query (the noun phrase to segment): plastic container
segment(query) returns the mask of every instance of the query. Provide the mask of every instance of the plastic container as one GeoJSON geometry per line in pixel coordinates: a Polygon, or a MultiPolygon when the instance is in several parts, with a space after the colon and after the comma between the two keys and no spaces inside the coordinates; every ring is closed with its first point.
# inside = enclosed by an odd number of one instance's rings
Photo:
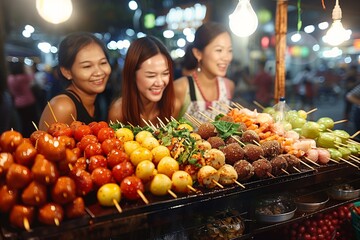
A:
{"type": "Polygon", "coordinates": [[[276,122],[280,122],[284,120],[285,120],[286,113],[291,110],[289,106],[286,104],[286,100],[285,97],[281,97],[278,103],[274,105],[275,115],[275,120],[276,122]]]}

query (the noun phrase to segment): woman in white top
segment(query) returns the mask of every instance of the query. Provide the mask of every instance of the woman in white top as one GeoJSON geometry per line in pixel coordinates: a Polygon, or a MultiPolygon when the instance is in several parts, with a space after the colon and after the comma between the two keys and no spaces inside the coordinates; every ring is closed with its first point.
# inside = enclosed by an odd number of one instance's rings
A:
{"type": "Polygon", "coordinates": [[[207,111],[213,108],[223,112],[227,112],[228,108],[225,106],[229,105],[233,95],[235,86],[233,82],[225,77],[228,68],[233,57],[232,50],[232,44],[230,35],[227,29],[219,23],[212,22],[208,22],[199,27],[196,32],[193,44],[191,46],[192,50],[187,53],[193,55],[188,58],[192,63],[195,70],[191,76],[184,76],[174,82],[175,92],[176,97],[182,104],[178,118],[182,117],[186,112],[202,122],[209,120],[200,113],[201,112],[213,119],[219,113],[215,111],[207,111]]]}

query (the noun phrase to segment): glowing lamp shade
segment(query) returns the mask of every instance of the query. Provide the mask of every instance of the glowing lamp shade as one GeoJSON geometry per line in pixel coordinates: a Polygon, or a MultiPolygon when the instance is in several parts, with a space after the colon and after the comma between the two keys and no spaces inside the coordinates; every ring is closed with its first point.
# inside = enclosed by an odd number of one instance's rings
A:
{"type": "Polygon", "coordinates": [[[54,24],[58,24],[67,21],[70,17],[72,13],[73,8],[71,0],[36,0],[36,7],[39,14],[43,19],[49,22],[54,24]]]}
{"type": "Polygon", "coordinates": [[[239,0],[239,2],[236,8],[233,13],[229,16],[229,26],[232,32],[236,35],[240,37],[245,37],[249,36],[254,33],[257,28],[258,24],[258,20],[257,16],[252,7],[249,0],[239,0]]]}

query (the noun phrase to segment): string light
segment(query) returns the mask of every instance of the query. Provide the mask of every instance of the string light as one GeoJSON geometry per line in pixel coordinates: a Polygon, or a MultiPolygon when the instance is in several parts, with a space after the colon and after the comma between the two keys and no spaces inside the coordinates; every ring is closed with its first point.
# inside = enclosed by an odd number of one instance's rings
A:
{"type": "Polygon", "coordinates": [[[252,7],[250,3],[250,0],[239,0],[238,4],[235,9],[233,13],[229,16],[229,26],[232,32],[236,35],[240,37],[247,37],[254,33],[257,28],[258,24],[258,20],[257,16],[252,7]]]}
{"type": "Polygon", "coordinates": [[[324,37],[323,40],[330,45],[334,46],[338,46],[339,45],[350,38],[350,36],[349,31],[345,30],[341,22],[342,16],[342,11],[340,7],[339,2],[340,1],[336,0],[336,3],[334,8],[332,12],[332,16],[333,22],[330,28],[324,37]]]}

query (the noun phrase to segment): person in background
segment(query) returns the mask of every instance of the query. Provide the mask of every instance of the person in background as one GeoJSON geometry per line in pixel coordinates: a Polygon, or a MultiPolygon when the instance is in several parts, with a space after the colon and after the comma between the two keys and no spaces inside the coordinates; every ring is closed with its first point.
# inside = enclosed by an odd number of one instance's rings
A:
{"type": "Polygon", "coordinates": [[[354,124],[355,128],[355,132],[360,130],[360,84],[359,84],[347,93],[346,97],[349,102],[353,104],[353,112],[352,117],[351,119],[354,124]]]}
{"type": "Polygon", "coordinates": [[[70,125],[74,119],[88,124],[93,121],[99,121],[105,119],[99,119],[99,111],[96,107],[95,102],[98,94],[102,93],[105,89],[108,80],[111,73],[111,69],[106,49],[102,42],[93,34],[85,32],[76,32],[65,37],[60,44],[58,53],[59,75],[60,79],[67,81],[68,85],[64,92],[54,97],[50,101],[50,107],[48,104],[42,113],[39,123],[39,129],[46,130],[50,124],[56,121],[70,125]],[[56,118],[52,115],[52,110],[56,118]]]}
{"type": "Polygon", "coordinates": [[[13,98],[14,103],[19,121],[19,127],[18,131],[21,132],[24,137],[30,137],[30,135],[35,129],[32,122],[37,123],[39,119],[39,113],[37,108],[36,101],[35,97],[32,91],[32,87],[34,79],[33,76],[27,73],[26,72],[24,63],[20,61],[15,61],[13,62],[9,62],[9,74],[7,78],[7,82],[9,90],[13,98]]]}
{"type": "Polygon", "coordinates": [[[16,120],[17,119],[13,116],[16,116],[15,112],[13,109],[13,101],[7,87],[7,70],[5,64],[1,64],[0,67],[0,111],[1,113],[5,113],[0,119],[0,134],[3,132],[12,128],[14,129],[18,129],[18,128],[15,124],[14,120],[16,120]]]}
{"type": "Polygon", "coordinates": [[[306,65],[303,70],[298,73],[294,78],[293,83],[300,100],[300,105],[299,109],[309,110],[314,108],[314,99],[315,89],[314,79],[315,77],[310,66],[306,65]]]}
{"type": "MultiPolygon", "coordinates": [[[[201,121],[208,121],[208,119],[199,113],[214,108],[225,113],[228,109],[225,105],[229,105],[234,93],[235,86],[234,82],[225,77],[228,68],[233,57],[231,38],[229,32],[225,27],[218,23],[212,22],[207,22],[198,28],[195,34],[195,38],[192,47],[192,51],[187,52],[191,56],[187,56],[189,69],[196,69],[191,76],[185,76],[175,81],[175,93],[179,102],[183,103],[178,117],[182,117],[186,112],[201,121]]],[[[208,111],[205,115],[213,119],[217,113],[213,111],[208,111]]]]}
{"type": "Polygon", "coordinates": [[[153,36],[147,36],[133,41],[128,50],[125,60],[123,72],[122,96],[117,99],[111,104],[108,119],[113,122],[119,121],[125,124],[129,123],[135,126],[144,126],[146,121],[155,124],[159,123],[159,118],[164,122],[172,116],[176,117],[180,104],[176,102],[173,83],[174,75],[173,63],[172,59],[163,43],[153,36]]]}
{"type": "Polygon", "coordinates": [[[357,66],[355,65],[351,65],[348,70],[346,76],[345,80],[344,78],[345,90],[345,104],[344,115],[344,119],[349,119],[351,110],[352,108],[352,104],[351,102],[347,100],[346,94],[350,91],[358,84],[359,84],[357,66]]]}
{"type": "Polygon", "coordinates": [[[258,62],[258,71],[257,73],[251,81],[251,84],[254,86],[255,90],[255,100],[263,106],[266,107],[273,105],[271,101],[273,100],[273,92],[274,80],[272,76],[266,71],[265,67],[266,61],[262,60],[258,62]]]}

